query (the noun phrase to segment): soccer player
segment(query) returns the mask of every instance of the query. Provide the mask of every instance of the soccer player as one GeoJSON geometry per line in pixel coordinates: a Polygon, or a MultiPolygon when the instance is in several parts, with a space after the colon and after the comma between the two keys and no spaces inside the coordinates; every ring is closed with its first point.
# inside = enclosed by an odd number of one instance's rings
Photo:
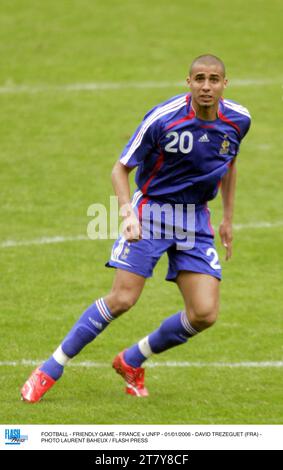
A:
{"type": "Polygon", "coordinates": [[[248,131],[250,124],[250,115],[246,108],[222,97],[227,82],[224,63],[214,55],[207,54],[198,57],[192,62],[187,80],[191,92],[171,98],[149,111],[127,145],[112,172],[113,187],[118,198],[124,220],[123,235],[114,243],[110,260],[107,265],[116,269],[113,285],[109,293],[95,301],[82,315],[50,358],[34,371],[21,390],[22,398],[28,402],[38,402],[62,375],[65,365],[101,333],[114,320],[133,306],[138,299],[159,258],[167,251],[169,262],[167,279],[176,283],[182,296],[184,305],[183,309],[165,319],[155,331],[120,353],[114,358],[113,366],[126,382],[125,393],[142,397],[149,395],[144,383],[144,369],[141,365],[153,354],[157,354],[184,343],[215,323],[218,311],[221,268],[214,244],[214,236],[207,202],[216,196],[220,183],[223,203],[223,217],[219,230],[222,243],[226,250],[226,261],[232,255],[232,223],[236,178],[236,159],[241,141],[248,131]],[[185,216],[187,204],[195,204],[195,241],[193,247],[181,246],[175,232],[171,237],[165,237],[164,220],[159,224],[158,237],[143,237],[143,228],[150,222],[142,217],[145,207],[161,207],[165,204],[172,210],[174,225],[185,233],[189,230],[186,217],[177,217],[176,208],[183,204],[185,216]],[[136,190],[131,201],[129,183],[129,173],[136,167],[136,190]]]}

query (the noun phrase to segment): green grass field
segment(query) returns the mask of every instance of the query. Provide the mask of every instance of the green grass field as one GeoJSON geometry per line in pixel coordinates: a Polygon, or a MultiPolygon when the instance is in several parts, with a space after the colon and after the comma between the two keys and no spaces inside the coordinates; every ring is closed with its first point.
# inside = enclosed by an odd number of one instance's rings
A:
{"type": "MultiPolygon", "coordinates": [[[[0,8],[0,91],[1,113],[0,177],[1,199],[0,218],[1,298],[0,321],[0,423],[121,424],[283,424],[282,367],[217,367],[211,363],[282,362],[282,262],[283,256],[282,175],[282,97],[283,67],[281,25],[283,6],[280,0],[269,2],[236,0],[229,4],[223,0],[132,1],[128,0],[68,0],[41,2],[33,0],[2,0],[0,8]],[[177,82],[184,81],[190,60],[207,51],[223,57],[232,83],[225,95],[248,107],[253,117],[253,125],[239,155],[235,223],[252,225],[235,231],[234,254],[230,263],[224,263],[224,251],[216,240],[223,265],[220,319],[215,326],[186,345],[172,350],[151,360],[202,363],[204,367],[147,367],[147,384],[151,394],[145,401],[124,395],[122,380],[111,370],[111,361],[115,354],[158,326],[162,319],[183,307],[176,285],[163,281],[166,271],[166,258],[161,260],[137,305],[80,354],[73,362],[92,361],[109,365],[109,367],[68,367],[64,376],[40,404],[31,406],[20,402],[19,390],[34,366],[21,364],[22,359],[39,361],[49,356],[81,313],[93,300],[106,294],[111,286],[114,271],[104,268],[113,241],[67,241],[63,243],[4,246],[7,240],[22,242],[46,237],[86,235],[88,206],[96,201],[108,205],[111,189],[110,172],[123,147],[147,110],[159,102],[187,90],[177,82]],[[122,84],[111,89],[84,90],[83,84],[122,84]],[[255,227],[258,222],[270,222],[270,227],[255,227]],[[79,85],[68,90],[67,85],[79,85]],[[4,365],[13,360],[15,365],[4,365]],[[136,86],[150,82],[149,86],[136,86]]],[[[221,200],[210,203],[216,229],[221,219],[221,200]]]]}

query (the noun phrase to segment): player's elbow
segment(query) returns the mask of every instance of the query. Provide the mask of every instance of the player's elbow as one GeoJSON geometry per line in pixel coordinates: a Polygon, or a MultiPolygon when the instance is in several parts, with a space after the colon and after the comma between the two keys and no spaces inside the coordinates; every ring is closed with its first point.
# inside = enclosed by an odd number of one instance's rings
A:
{"type": "Polygon", "coordinates": [[[128,175],[132,169],[124,165],[119,161],[117,161],[112,168],[111,177],[112,182],[115,182],[117,179],[118,178],[124,175],[128,175]]]}

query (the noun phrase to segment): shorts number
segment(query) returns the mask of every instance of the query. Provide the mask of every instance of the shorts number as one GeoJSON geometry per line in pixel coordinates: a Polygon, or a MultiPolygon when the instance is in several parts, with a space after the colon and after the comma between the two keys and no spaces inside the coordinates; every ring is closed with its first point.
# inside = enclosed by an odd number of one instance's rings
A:
{"type": "Polygon", "coordinates": [[[221,267],[219,263],[219,260],[218,255],[215,249],[213,248],[208,248],[206,252],[206,255],[209,257],[213,256],[213,258],[211,262],[210,261],[210,266],[214,269],[221,269],[221,267]]]}
{"type": "Polygon", "coordinates": [[[178,150],[182,153],[187,154],[191,152],[193,145],[193,134],[189,131],[185,131],[180,134],[179,134],[175,131],[171,132],[169,132],[166,136],[166,138],[171,138],[172,136],[172,140],[164,147],[167,152],[176,153],[178,152],[178,150]]]}

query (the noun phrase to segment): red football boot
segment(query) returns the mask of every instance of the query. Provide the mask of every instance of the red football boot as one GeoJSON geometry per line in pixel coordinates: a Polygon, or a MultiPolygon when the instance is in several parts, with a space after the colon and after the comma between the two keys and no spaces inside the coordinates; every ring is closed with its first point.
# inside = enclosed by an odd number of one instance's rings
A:
{"type": "Polygon", "coordinates": [[[136,396],[141,397],[145,397],[149,395],[148,390],[144,386],[144,374],[145,372],[144,368],[135,368],[127,364],[124,359],[124,351],[118,354],[114,359],[112,365],[115,370],[119,374],[125,379],[126,383],[125,393],[136,396]]]}
{"type": "Polygon", "coordinates": [[[31,403],[35,403],[39,401],[43,396],[43,395],[57,382],[44,372],[38,369],[34,370],[28,380],[26,381],[21,390],[21,396],[24,401],[31,403]]]}

